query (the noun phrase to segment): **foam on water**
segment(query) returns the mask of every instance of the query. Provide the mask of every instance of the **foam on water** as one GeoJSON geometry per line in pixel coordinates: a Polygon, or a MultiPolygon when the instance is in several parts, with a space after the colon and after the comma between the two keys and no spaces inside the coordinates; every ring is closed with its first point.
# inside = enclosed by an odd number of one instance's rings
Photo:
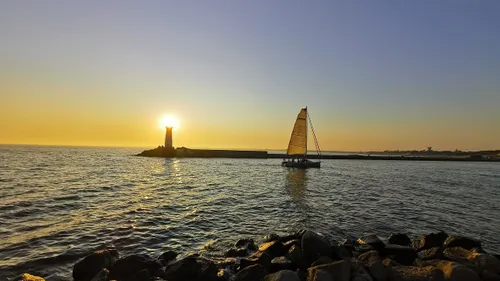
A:
{"type": "Polygon", "coordinates": [[[370,233],[375,233],[383,237],[395,232],[405,232],[412,235],[438,230],[475,237],[482,241],[487,251],[500,253],[500,163],[425,162],[332,160],[323,161],[322,169],[296,170],[280,167],[280,159],[168,159],[133,157],[140,150],[128,149],[15,146],[0,146],[0,279],[11,278],[22,272],[28,272],[55,280],[70,279],[73,263],[97,248],[114,245],[122,256],[134,253],[144,253],[156,256],[170,248],[184,253],[197,252],[214,257],[229,244],[242,237],[258,238],[271,232],[285,234],[304,227],[326,234],[333,240],[370,233]]]}

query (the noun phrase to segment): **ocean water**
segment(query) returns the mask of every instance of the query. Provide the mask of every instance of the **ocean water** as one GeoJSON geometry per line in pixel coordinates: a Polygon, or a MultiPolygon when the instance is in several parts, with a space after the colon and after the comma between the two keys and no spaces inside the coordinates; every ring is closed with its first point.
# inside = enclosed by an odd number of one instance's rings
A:
{"type": "Polygon", "coordinates": [[[169,249],[187,253],[198,252],[203,255],[215,257],[241,237],[259,238],[271,232],[284,234],[303,228],[311,229],[327,235],[330,239],[340,241],[345,237],[374,233],[383,238],[394,232],[403,232],[413,236],[437,230],[474,237],[482,241],[486,251],[500,253],[500,163],[426,162],[335,160],[324,160],[321,169],[299,170],[280,167],[280,159],[168,159],[133,157],[140,149],[13,146],[2,145],[0,149],[0,280],[10,279],[25,271],[54,280],[70,280],[73,263],[89,253],[104,246],[115,246],[122,256],[134,253],[144,253],[156,256],[169,249]]]}

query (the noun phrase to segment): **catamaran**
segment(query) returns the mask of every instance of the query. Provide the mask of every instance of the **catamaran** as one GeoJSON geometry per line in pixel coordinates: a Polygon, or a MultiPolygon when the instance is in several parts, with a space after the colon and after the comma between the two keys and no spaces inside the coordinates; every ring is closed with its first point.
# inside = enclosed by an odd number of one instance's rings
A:
{"type": "Polygon", "coordinates": [[[302,108],[298,115],[294,125],[290,140],[287,151],[287,158],[283,159],[282,166],[297,168],[320,168],[320,161],[315,162],[307,159],[308,128],[307,124],[309,123],[310,125],[316,150],[321,159],[321,153],[320,149],[314,130],[313,126],[307,111],[307,107],[302,108]]]}

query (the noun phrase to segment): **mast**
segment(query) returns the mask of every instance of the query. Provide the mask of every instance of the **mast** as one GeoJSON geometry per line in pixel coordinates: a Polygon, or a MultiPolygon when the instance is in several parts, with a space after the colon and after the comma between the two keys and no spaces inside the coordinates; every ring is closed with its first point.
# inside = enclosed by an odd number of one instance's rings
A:
{"type": "Polygon", "coordinates": [[[305,107],[306,117],[306,123],[305,121],[306,127],[306,134],[305,147],[305,151],[304,158],[308,158],[305,156],[307,155],[307,151],[308,145],[307,147],[308,139],[308,124],[307,126],[308,115],[307,106],[305,107]]]}

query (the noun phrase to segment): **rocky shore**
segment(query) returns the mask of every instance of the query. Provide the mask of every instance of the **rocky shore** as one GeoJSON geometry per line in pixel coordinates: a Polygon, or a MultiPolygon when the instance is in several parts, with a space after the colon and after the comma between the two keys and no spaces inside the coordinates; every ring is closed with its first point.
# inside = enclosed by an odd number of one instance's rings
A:
{"type": "MultiPolygon", "coordinates": [[[[259,246],[249,238],[239,240],[219,259],[208,259],[195,254],[183,257],[174,251],[168,251],[157,257],[151,257],[144,255],[130,255],[122,258],[115,248],[107,248],[94,252],[76,263],[73,268],[73,281],[104,281],[108,280],[131,281],[165,280],[170,281],[298,281],[402,281],[439,280],[466,281],[500,281],[500,255],[486,253],[482,248],[479,240],[447,234],[443,232],[431,233],[412,240],[406,234],[394,234],[383,240],[374,235],[357,238],[350,237],[340,243],[334,243],[320,234],[307,230],[303,230],[287,236],[267,235],[259,246]]],[[[43,281],[43,278],[25,273],[15,280],[43,281]]]]}

